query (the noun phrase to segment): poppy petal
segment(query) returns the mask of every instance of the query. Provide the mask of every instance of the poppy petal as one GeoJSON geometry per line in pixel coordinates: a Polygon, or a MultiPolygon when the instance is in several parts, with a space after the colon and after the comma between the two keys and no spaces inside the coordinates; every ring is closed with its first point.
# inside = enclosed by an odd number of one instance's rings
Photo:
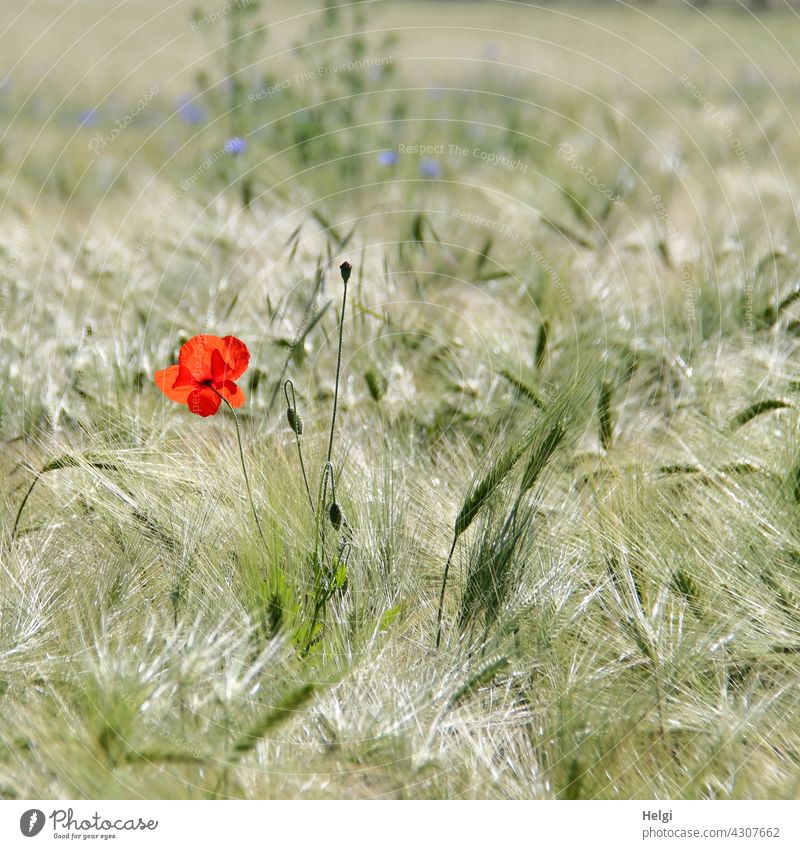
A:
{"type": "Polygon", "coordinates": [[[218,410],[221,403],[220,395],[208,386],[202,386],[191,390],[188,396],[187,405],[191,412],[204,417],[214,415],[218,410]]]}
{"type": "Polygon", "coordinates": [[[229,403],[231,407],[237,408],[242,406],[245,402],[246,395],[241,388],[232,381],[226,380],[219,391],[225,400],[229,403]]]}
{"type": "Polygon", "coordinates": [[[172,365],[165,369],[157,371],[154,376],[155,382],[159,389],[169,398],[180,403],[186,403],[192,387],[181,387],[175,388],[175,382],[178,376],[180,367],[177,365],[172,365]]]}
{"type": "Polygon", "coordinates": [[[224,384],[230,370],[221,353],[216,349],[212,352],[210,365],[211,371],[211,378],[218,387],[224,384]]]}
{"type": "Polygon", "coordinates": [[[216,336],[201,334],[191,338],[182,346],[179,356],[179,364],[190,372],[196,383],[211,379],[211,357],[214,350],[222,351],[223,340],[216,336]]]}
{"type": "Polygon", "coordinates": [[[240,340],[233,336],[226,336],[221,340],[223,345],[222,354],[228,366],[228,370],[226,374],[226,379],[231,380],[236,380],[244,373],[248,366],[250,357],[250,353],[246,345],[240,340]]]}
{"type": "Polygon", "coordinates": [[[183,366],[178,366],[178,371],[177,376],[172,388],[193,387],[198,383],[193,377],[189,369],[183,366]]]}

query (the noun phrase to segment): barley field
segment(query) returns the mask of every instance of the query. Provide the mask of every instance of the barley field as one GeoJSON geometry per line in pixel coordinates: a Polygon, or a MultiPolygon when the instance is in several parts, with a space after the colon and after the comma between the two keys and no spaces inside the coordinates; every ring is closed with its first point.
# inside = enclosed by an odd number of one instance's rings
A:
{"type": "Polygon", "coordinates": [[[798,12],[787,4],[758,12],[737,2],[601,4],[369,0],[351,3],[44,2],[25,6],[1,0],[0,60],[0,798],[262,798],[701,799],[796,798],[800,790],[800,309],[798,12]]]}

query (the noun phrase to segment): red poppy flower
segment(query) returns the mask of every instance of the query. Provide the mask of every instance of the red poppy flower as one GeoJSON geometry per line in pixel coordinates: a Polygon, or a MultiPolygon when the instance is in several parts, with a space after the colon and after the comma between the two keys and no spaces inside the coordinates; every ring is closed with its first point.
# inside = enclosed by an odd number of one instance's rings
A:
{"type": "Polygon", "coordinates": [[[218,410],[223,398],[234,408],[241,407],[245,401],[245,394],[234,382],[244,373],[248,366],[250,354],[245,344],[234,336],[219,337],[205,334],[192,337],[181,347],[178,365],[172,365],[155,373],[155,383],[170,399],[187,405],[191,412],[204,417],[214,415],[218,410]]]}

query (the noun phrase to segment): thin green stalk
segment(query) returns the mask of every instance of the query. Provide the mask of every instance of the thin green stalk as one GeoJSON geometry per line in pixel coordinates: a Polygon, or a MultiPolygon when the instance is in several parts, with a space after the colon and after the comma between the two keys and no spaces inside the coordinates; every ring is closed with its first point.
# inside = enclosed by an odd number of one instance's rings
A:
{"type": "MultiPolygon", "coordinates": [[[[34,489],[42,476],[51,471],[64,468],[73,467],[78,465],[77,461],[62,457],[49,462],[45,465],[37,472],[18,509],[12,529],[8,547],[12,547],[19,529],[19,524],[25,507],[34,489]]],[[[88,463],[98,469],[106,469],[117,470],[113,464],[103,462],[93,461],[87,459],[88,463]]]]}
{"type": "Polygon", "coordinates": [[[322,537],[324,546],[324,522],[322,518],[324,513],[324,506],[326,502],[328,482],[330,479],[334,501],[335,499],[335,485],[333,479],[333,465],[329,462],[325,464],[321,478],[315,515],[316,531],[315,548],[318,552],[320,561],[322,552],[319,549],[320,538],[322,537]]]}
{"type": "Polygon", "coordinates": [[[305,657],[310,650],[314,637],[314,629],[325,606],[326,599],[322,584],[324,573],[322,562],[324,551],[324,505],[327,494],[328,478],[332,481],[333,469],[331,463],[326,463],[323,469],[318,492],[317,506],[315,511],[315,556],[314,567],[315,571],[314,610],[310,620],[308,636],[302,653],[305,657]]]}
{"type": "Polygon", "coordinates": [[[19,507],[13,526],[10,539],[10,545],[14,543],[22,513],[37,483],[44,472],[44,470],[40,470],[36,475],[24,497],[19,507]]]}
{"type": "Polygon", "coordinates": [[[449,570],[459,535],[454,535],[453,542],[445,565],[439,603],[437,619],[437,625],[436,648],[439,649],[442,631],[442,624],[443,606],[445,593],[449,570]]]}
{"type": "Polygon", "coordinates": [[[320,615],[324,609],[325,603],[324,596],[320,593],[318,588],[315,603],[314,613],[311,618],[308,634],[302,653],[303,657],[307,656],[315,640],[315,626],[320,620],[320,615]]]}
{"type": "Polygon", "coordinates": [[[240,428],[237,415],[234,409],[227,400],[220,393],[212,390],[216,392],[232,414],[236,430],[238,449],[249,501],[252,512],[260,538],[266,547],[267,544],[254,503],[244,455],[240,428]]]}
{"type": "Polygon", "coordinates": [[[330,430],[329,442],[327,454],[327,463],[331,462],[337,412],[341,367],[342,348],[343,338],[343,328],[345,317],[348,283],[351,268],[349,263],[343,263],[340,268],[344,287],[341,316],[340,316],[336,373],[335,384],[334,398],[330,430]]]}
{"type": "Polygon", "coordinates": [[[314,513],[314,506],[304,462],[300,439],[300,433],[302,429],[301,420],[297,412],[296,396],[293,382],[289,379],[284,382],[284,391],[287,402],[288,408],[292,411],[294,422],[290,424],[295,435],[298,456],[307,495],[312,514],[314,513]],[[292,400],[289,399],[288,388],[291,388],[292,400]]]}

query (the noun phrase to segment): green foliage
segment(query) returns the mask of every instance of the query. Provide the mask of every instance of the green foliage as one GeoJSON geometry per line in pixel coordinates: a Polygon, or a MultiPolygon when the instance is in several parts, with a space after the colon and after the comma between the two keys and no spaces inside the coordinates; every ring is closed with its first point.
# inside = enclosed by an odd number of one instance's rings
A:
{"type": "Polygon", "coordinates": [[[284,695],[276,705],[268,710],[231,745],[229,759],[235,763],[252,751],[260,741],[277,727],[290,720],[295,719],[300,710],[314,695],[316,688],[313,683],[304,683],[284,695]]]}
{"type": "Polygon", "coordinates": [[[613,387],[610,382],[604,381],[602,385],[598,401],[598,418],[599,440],[604,450],[610,447],[613,437],[613,423],[611,407],[613,395],[613,387]]]}
{"type": "Polygon", "coordinates": [[[532,437],[530,433],[506,446],[497,458],[491,465],[485,476],[478,480],[467,496],[456,518],[454,536],[457,538],[466,531],[498,487],[512,470],[517,462],[531,445],[532,437]]]}
{"type": "MultiPolygon", "coordinates": [[[[402,4],[328,4],[267,30],[277,6],[246,4],[152,56],[168,70],[205,68],[190,95],[208,112],[205,124],[189,126],[174,114],[171,88],[97,156],[86,149],[94,129],[74,125],[80,105],[52,80],[29,100],[24,81],[0,89],[0,112],[8,125],[2,156],[0,376],[0,795],[6,798],[368,798],[796,798],[800,787],[797,658],[800,641],[800,476],[796,179],[792,168],[800,143],[778,100],[731,55],[715,50],[714,74],[697,61],[690,75],[748,151],[749,174],[719,126],[665,68],[640,76],[641,55],[674,55],[674,44],[719,44],[721,20],[637,18],[637,51],[619,51],[617,28],[595,27],[597,14],[629,24],[626,10],[585,10],[587,26],[553,30],[553,14],[526,4],[493,4],[497,32],[539,32],[541,44],[598,61],[562,63],[560,77],[525,74],[526,49],[503,37],[500,61],[461,63],[457,85],[446,62],[420,60],[419,33],[452,17],[452,5],[419,4],[420,27],[402,36],[402,4]],[[151,374],[174,360],[180,341],[202,330],[244,338],[253,352],[239,418],[263,540],[252,523],[229,411],[203,421],[165,403],[151,374]],[[312,491],[327,460],[341,317],[339,414],[323,496],[312,491]],[[438,180],[400,145],[444,145],[438,180]],[[347,256],[355,265],[345,312],[338,263],[347,256]],[[514,171],[472,155],[478,149],[520,162],[514,171]],[[248,139],[242,156],[226,155],[223,142],[236,134],[248,139]],[[442,564],[451,546],[449,584],[443,588],[442,564]],[[433,634],[440,610],[443,640],[436,651],[433,634]],[[572,163],[558,148],[567,139],[577,153],[572,163]]],[[[734,15],[725,33],[773,69],[770,80],[790,108],[796,81],[771,59],[790,26],[753,39],[752,19],[734,15]]],[[[477,57],[476,28],[449,28],[450,43],[477,57]]],[[[113,97],[100,105],[98,131],[109,132],[113,97]]],[[[140,96],[123,81],[114,97],[140,96]]]]}
{"type": "Polygon", "coordinates": [[[750,421],[766,412],[783,409],[792,409],[794,406],[791,402],[780,399],[764,399],[748,407],[735,415],[731,423],[732,428],[737,428],[746,424],[750,421]]]}
{"type": "Polygon", "coordinates": [[[524,508],[509,515],[502,513],[485,521],[474,549],[469,558],[466,579],[460,605],[459,625],[462,632],[477,625],[483,624],[483,640],[498,620],[504,607],[522,582],[527,562],[524,546],[534,544],[532,529],[534,514],[530,508],[524,508]]]}

